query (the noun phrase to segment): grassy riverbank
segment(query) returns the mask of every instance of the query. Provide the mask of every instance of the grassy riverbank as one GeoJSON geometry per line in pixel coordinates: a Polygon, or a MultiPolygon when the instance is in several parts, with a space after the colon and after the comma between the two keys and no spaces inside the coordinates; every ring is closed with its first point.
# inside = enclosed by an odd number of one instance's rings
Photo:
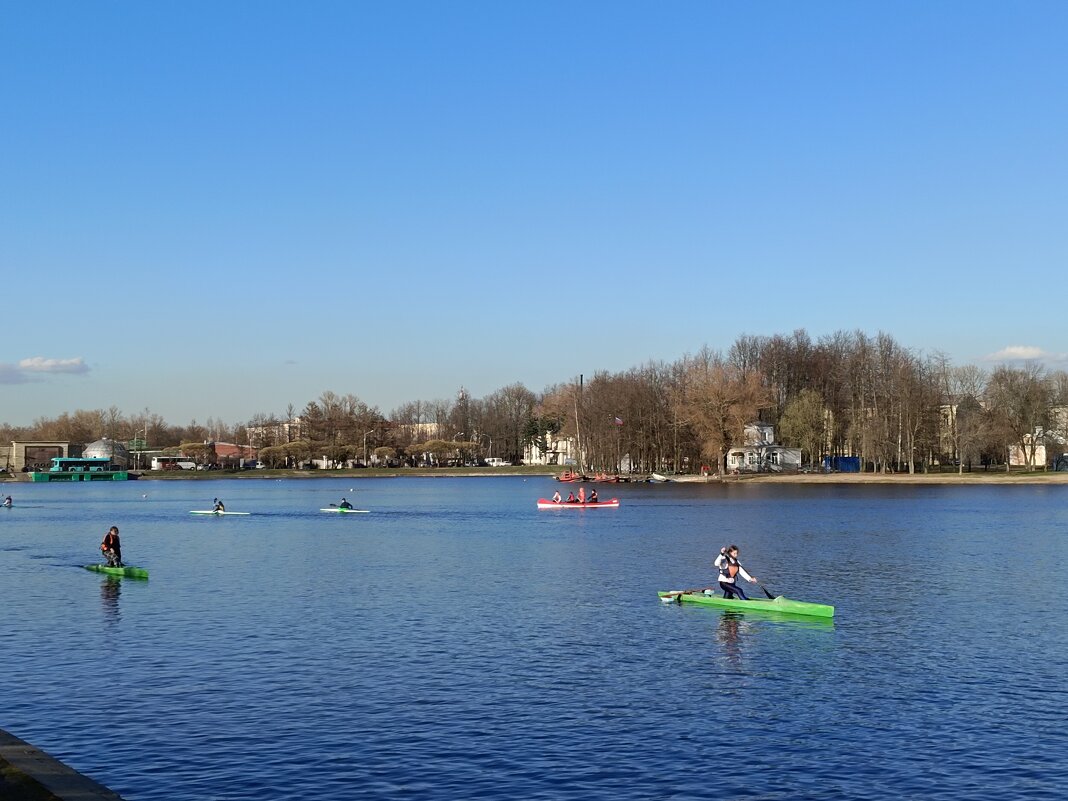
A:
{"type": "MultiPolygon", "coordinates": [[[[1026,471],[1007,472],[1000,470],[987,472],[899,473],[840,473],[744,474],[719,478],[714,476],[686,475],[670,476],[671,481],[678,483],[718,483],[844,484],[1068,484],[1068,472],[1026,471]]],[[[557,476],[563,469],[557,466],[526,465],[496,468],[380,468],[329,470],[302,470],[184,471],[145,472],[142,478],[152,480],[192,479],[197,480],[228,478],[244,480],[292,478],[301,479],[334,478],[472,477],[503,476],[557,476]]],[[[648,476],[636,475],[631,481],[644,481],[648,476]]]]}
{"type": "Polygon", "coordinates": [[[494,468],[489,467],[479,468],[466,467],[448,468],[376,468],[317,470],[275,469],[187,471],[174,470],[164,471],[144,471],[141,476],[141,480],[169,480],[182,479],[203,480],[231,478],[245,480],[290,478],[303,479],[330,478],[373,478],[424,477],[477,477],[511,475],[534,476],[549,476],[558,474],[563,469],[555,466],[531,465],[494,468]]]}
{"type": "MultiPolygon", "coordinates": [[[[922,485],[951,484],[955,485],[1054,484],[1068,485],[1068,472],[1029,471],[1007,472],[1002,470],[989,472],[941,473],[898,473],[762,474],[730,476],[722,480],[726,482],[800,484],[915,484],[922,485]]],[[[680,481],[705,481],[699,477],[679,477],[680,481]]],[[[709,481],[721,481],[717,477],[709,481]]]]}

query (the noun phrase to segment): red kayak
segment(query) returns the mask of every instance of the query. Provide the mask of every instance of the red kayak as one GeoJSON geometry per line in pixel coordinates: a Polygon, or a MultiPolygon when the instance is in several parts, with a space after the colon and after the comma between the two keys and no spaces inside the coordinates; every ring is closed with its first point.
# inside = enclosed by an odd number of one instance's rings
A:
{"type": "Polygon", "coordinates": [[[596,502],[583,502],[585,503],[563,501],[559,502],[555,502],[549,499],[541,498],[537,501],[537,509],[576,508],[618,508],[620,503],[618,498],[612,498],[596,502]]]}

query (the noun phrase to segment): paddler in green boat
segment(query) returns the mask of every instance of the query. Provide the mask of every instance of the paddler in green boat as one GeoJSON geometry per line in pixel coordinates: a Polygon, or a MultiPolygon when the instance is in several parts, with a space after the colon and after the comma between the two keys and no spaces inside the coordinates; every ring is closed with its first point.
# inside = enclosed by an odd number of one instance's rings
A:
{"type": "Polygon", "coordinates": [[[736,597],[741,600],[750,600],[736,582],[736,578],[740,576],[751,583],[757,584],[758,580],[747,573],[738,560],[739,551],[738,546],[733,544],[721,549],[720,554],[715,558],[714,566],[720,571],[719,584],[725,599],[732,599],[736,597]]]}
{"type": "Polygon", "coordinates": [[[346,498],[343,497],[338,505],[338,508],[343,509],[353,509],[352,504],[348,502],[346,498]]]}
{"type": "Polygon", "coordinates": [[[121,556],[121,547],[118,527],[112,526],[105,535],[100,547],[106,559],[109,567],[123,567],[121,556]]]}

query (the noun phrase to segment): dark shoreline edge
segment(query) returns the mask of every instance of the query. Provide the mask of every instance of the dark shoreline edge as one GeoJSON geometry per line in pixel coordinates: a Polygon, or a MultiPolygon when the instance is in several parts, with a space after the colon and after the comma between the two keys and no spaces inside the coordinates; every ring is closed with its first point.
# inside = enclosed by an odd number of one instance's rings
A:
{"type": "Polygon", "coordinates": [[[98,801],[123,801],[121,796],[95,781],[81,774],[37,748],[0,728],[0,795],[7,801],[98,801]]]}

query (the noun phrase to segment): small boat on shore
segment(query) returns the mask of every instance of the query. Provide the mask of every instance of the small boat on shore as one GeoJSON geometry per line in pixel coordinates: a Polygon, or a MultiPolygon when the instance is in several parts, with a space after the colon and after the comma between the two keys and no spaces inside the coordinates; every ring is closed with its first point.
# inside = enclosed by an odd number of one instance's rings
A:
{"type": "Polygon", "coordinates": [[[609,475],[605,473],[599,473],[592,478],[591,481],[597,483],[619,483],[627,480],[617,475],[609,475]]]}
{"type": "Polygon", "coordinates": [[[650,474],[649,481],[657,483],[665,483],[670,481],[670,479],[663,475],[655,472],[650,474]]]}
{"type": "Polygon", "coordinates": [[[558,476],[556,476],[556,480],[563,482],[580,482],[589,481],[589,478],[584,475],[570,471],[566,471],[558,476]]]}

